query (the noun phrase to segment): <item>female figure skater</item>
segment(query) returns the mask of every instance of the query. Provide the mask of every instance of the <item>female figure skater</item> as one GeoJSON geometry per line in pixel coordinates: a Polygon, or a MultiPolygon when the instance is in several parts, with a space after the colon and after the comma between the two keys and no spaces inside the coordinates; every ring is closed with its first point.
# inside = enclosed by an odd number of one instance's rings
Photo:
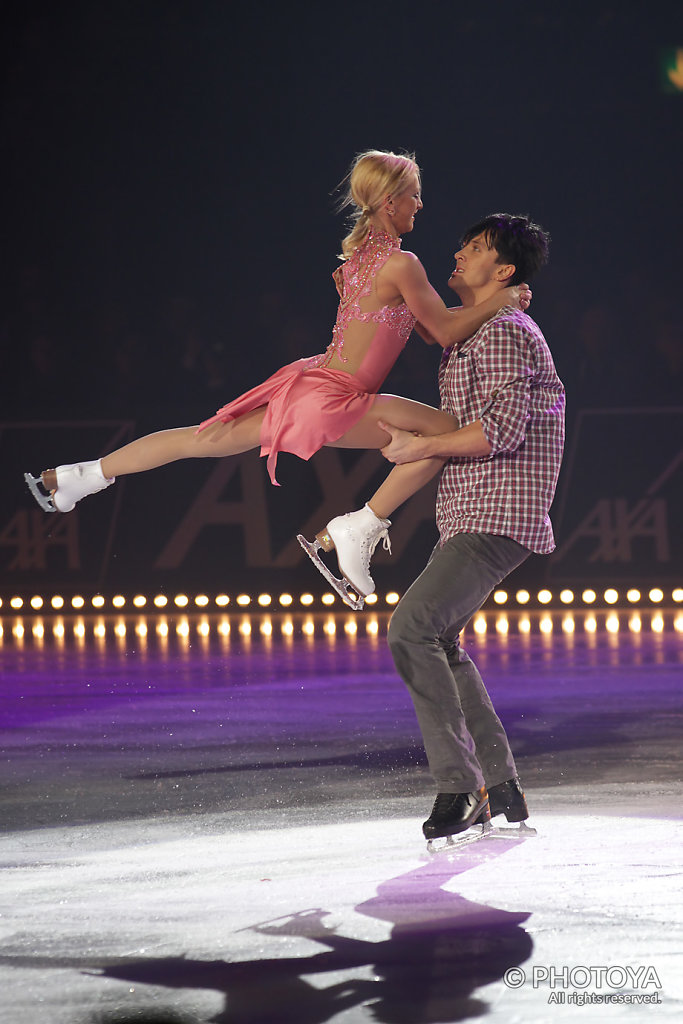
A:
{"type": "MultiPolygon", "coordinates": [[[[220,409],[213,417],[196,426],[169,429],[146,435],[95,461],[58,466],[35,477],[24,474],[32,494],[45,511],[70,512],[82,498],[110,486],[118,476],[146,471],[181,459],[231,456],[259,446],[274,485],[278,451],[290,452],[306,460],[325,445],[363,449],[382,448],[391,436],[378,426],[378,419],[427,436],[457,429],[455,418],[430,406],[403,398],[377,393],[417,322],[425,327],[424,339],[447,347],[468,337],[503,305],[528,306],[529,294],[524,285],[503,290],[487,306],[449,310],[430,284],[418,257],[401,250],[401,236],[413,229],[415,215],[422,209],[420,170],[413,157],[371,150],[356,157],[348,177],[348,191],[344,205],[353,207],[351,232],[342,240],[342,263],[333,276],[341,299],[330,345],[323,354],[289,363],[263,383],[220,409]]],[[[393,473],[386,508],[399,506],[440,468],[441,459],[399,466],[393,473]]],[[[387,535],[384,521],[373,516],[371,544],[373,551],[379,537],[387,535]]]]}

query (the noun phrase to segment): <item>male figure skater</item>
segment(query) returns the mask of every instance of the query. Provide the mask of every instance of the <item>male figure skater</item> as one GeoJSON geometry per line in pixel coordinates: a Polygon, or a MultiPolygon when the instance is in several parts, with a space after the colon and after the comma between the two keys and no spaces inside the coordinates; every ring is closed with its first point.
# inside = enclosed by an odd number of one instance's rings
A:
{"type": "MultiPolygon", "coordinates": [[[[440,537],[427,565],[397,606],[390,624],[388,640],[394,662],[413,699],[431,771],[438,791],[431,815],[422,828],[427,840],[455,834],[503,812],[509,821],[524,821],[529,815],[508,740],[476,666],[461,647],[458,634],[496,586],[532,552],[549,553],[555,546],[549,514],[561,462],[564,439],[564,390],[542,332],[528,314],[505,306],[469,338],[445,351],[438,371],[442,408],[457,417],[461,429],[434,436],[418,436],[382,423],[393,439],[382,452],[389,461],[400,464],[434,456],[447,458],[440,480],[435,511],[440,537]]],[[[501,288],[526,280],[547,261],[549,236],[526,217],[495,213],[466,231],[449,284],[466,306],[477,306],[501,288]]]]}

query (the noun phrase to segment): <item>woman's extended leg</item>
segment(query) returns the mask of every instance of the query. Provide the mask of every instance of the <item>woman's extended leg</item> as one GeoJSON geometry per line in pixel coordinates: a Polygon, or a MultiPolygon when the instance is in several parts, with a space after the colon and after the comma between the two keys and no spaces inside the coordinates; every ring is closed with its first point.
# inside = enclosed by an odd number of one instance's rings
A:
{"type": "Polygon", "coordinates": [[[110,478],[149,470],[179,460],[189,458],[223,457],[239,454],[258,446],[261,424],[266,411],[264,406],[227,423],[216,422],[198,434],[196,426],[169,429],[150,434],[133,441],[102,459],[102,470],[105,476],[110,478]]]}
{"type": "Polygon", "coordinates": [[[266,410],[263,406],[227,423],[216,422],[198,434],[195,426],[164,430],[141,437],[99,460],[63,466],[44,471],[38,479],[26,475],[27,482],[38,503],[47,511],[70,511],[81,498],[103,489],[113,483],[116,477],[146,471],[181,459],[214,457],[219,458],[242,453],[258,446],[261,424],[266,410]],[[51,495],[43,495],[36,486],[40,482],[51,495]]]}

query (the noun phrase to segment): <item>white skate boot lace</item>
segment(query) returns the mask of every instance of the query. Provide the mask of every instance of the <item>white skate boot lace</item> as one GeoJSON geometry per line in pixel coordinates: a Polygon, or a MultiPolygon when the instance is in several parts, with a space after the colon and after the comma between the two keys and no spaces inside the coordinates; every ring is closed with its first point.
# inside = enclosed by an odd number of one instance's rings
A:
{"type": "Polygon", "coordinates": [[[383,548],[391,554],[391,543],[387,527],[382,527],[372,536],[363,536],[361,543],[361,555],[364,571],[369,572],[370,560],[380,540],[383,540],[383,548]]]}

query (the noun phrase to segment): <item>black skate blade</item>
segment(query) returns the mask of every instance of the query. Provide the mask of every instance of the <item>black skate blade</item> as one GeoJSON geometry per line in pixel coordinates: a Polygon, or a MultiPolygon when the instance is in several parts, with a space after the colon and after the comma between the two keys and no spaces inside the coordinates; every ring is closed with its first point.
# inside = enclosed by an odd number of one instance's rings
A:
{"type": "Polygon", "coordinates": [[[364,606],[364,598],[353,590],[345,579],[337,579],[316,552],[319,546],[318,541],[309,542],[301,535],[297,535],[297,539],[300,544],[318,570],[348,607],[356,611],[362,610],[364,606]]]}
{"type": "Polygon", "coordinates": [[[40,477],[36,478],[29,473],[25,473],[24,478],[31,494],[42,509],[46,512],[56,512],[57,510],[51,494],[43,492],[39,487],[44,486],[40,477]]]}
{"type": "Polygon", "coordinates": [[[282,935],[294,937],[306,937],[313,938],[325,934],[330,934],[335,930],[323,923],[323,919],[332,913],[321,908],[312,908],[308,910],[298,911],[275,918],[247,926],[236,931],[252,931],[266,935],[282,935]]]}

